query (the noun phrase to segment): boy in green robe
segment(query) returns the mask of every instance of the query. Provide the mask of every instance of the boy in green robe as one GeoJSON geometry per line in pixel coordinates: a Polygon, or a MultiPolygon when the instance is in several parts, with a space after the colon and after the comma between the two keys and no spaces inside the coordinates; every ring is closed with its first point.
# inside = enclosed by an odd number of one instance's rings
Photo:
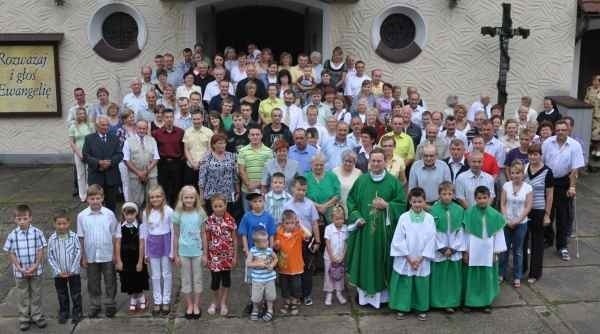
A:
{"type": "Polygon", "coordinates": [[[453,201],[454,195],[454,187],[452,183],[448,181],[444,181],[439,186],[438,190],[439,196],[439,200],[431,207],[430,212],[434,218],[436,226],[436,248],[435,257],[431,263],[430,288],[430,307],[444,309],[448,313],[453,313],[455,308],[460,306],[462,295],[463,278],[462,253],[465,249],[464,234],[462,226],[464,210],[461,206],[453,201]]]}
{"type": "Polygon", "coordinates": [[[492,312],[490,306],[499,293],[499,276],[497,254],[507,250],[503,229],[505,225],[505,219],[499,212],[490,206],[490,190],[484,186],[480,186],[475,189],[475,196],[476,204],[465,211],[464,217],[465,249],[463,260],[467,266],[464,279],[465,295],[464,304],[466,312],[471,307],[481,308],[486,313],[492,312]]]}

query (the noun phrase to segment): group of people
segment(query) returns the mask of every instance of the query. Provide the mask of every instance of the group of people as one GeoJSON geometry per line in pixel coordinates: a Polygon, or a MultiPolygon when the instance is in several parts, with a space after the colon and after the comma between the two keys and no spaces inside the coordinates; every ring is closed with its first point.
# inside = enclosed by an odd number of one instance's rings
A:
{"type": "Polygon", "coordinates": [[[284,303],[281,313],[297,315],[301,304],[312,305],[312,277],[315,270],[324,269],[325,305],[347,302],[343,292],[346,278],[358,291],[358,304],[378,307],[385,302],[402,317],[414,310],[423,321],[430,306],[452,312],[460,306],[489,309],[501,281],[510,280],[517,289],[527,271],[530,285],[542,277],[544,247],[555,245],[561,259],[570,260],[567,244],[572,231],[573,207],[578,171],[584,164],[581,142],[571,137],[574,119],[561,115],[551,99],[544,98],[542,112],[532,110],[530,97],[523,97],[519,109],[511,113],[484,95],[468,107],[450,95],[443,111],[430,111],[415,87],[408,87],[404,97],[400,88],[383,81],[385,73],[375,68],[368,77],[365,63],[335,47],[331,58],[322,63],[320,53],[298,54],[295,67],[290,54],[282,53],[276,63],[270,50],[250,44],[246,53],[229,48],[209,60],[199,45],[183,51],[183,60],[176,64],[171,53],[155,56],[155,66],[144,66],[120,105],[110,101],[108,89],[99,88],[97,104],[88,104],[83,88],[74,89],[75,105],[68,111],[69,143],[74,155],[76,195],[89,206],[77,216],[77,233],[69,232],[69,218],[63,214],[55,216],[56,233],[46,241],[40,231],[29,224],[32,215],[27,207],[18,207],[15,216],[18,227],[9,234],[4,249],[10,252],[18,287],[23,296],[20,311],[21,329],[45,325],[39,309],[39,279],[45,246],[55,277],[60,306],[59,321],[81,319],[79,270],[87,269],[91,318],[99,315],[102,277],[109,300],[104,308],[108,317],[115,315],[116,272],[120,273],[121,291],[130,295],[130,312],[145,311],[148,303],[143,292],[152,280],[152,314],[170,313],[173,264],[181,268],[181,290],[186,300],[186,318],[199,318],[203,266],[210,271],[214,296],[206,313],[228,315],[228,292],[239,249],[243,252],[244,280],[251,284],[248,309],[251,320],[273,320],[277,280],[284,303]],[[126,202],[116,211],[119,195],[126,202]],[[74,309],[69,309],[68,285],[74,309]],[[511,276],[508,266],[510,254],[513,259],[511,276]]]}

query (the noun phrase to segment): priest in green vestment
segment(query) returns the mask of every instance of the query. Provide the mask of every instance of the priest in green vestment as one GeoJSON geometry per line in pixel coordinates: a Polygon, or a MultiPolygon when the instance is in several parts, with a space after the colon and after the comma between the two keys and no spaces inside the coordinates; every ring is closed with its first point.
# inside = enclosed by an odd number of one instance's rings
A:
{"type": "Polygon", "coordinates": [[[350,283],[357,287],[359,296],[359,304],[363,305],[370,304],[377,308],[388,299],[387,291],[392,269],[392,259],[390,255],[390,246],[399,216],[406,210],[406,197],[402,186],[398,179],[386,172],[384,154],[382,149],[376,147],[371,153],[369,159],[369,172],[362,175],[356,180],[351,189],[347,199],[349,234],[347,242],[346,265],[350,283]]]}
{"type": "Polygon", "coordinates": [[[484,308],[486,312],[491,311],[490,306],[500,292],[498,265],[496,255],[507,250],[504,234],[505,219],[500,213],[489,205],[490,197],[490,190],[484,186],[478,186],[475,191],[476,204],[465,211],[464,217],[465,249],[464,259],[467,264],[464,280],[465,295],[464,306],[484,308]]]}

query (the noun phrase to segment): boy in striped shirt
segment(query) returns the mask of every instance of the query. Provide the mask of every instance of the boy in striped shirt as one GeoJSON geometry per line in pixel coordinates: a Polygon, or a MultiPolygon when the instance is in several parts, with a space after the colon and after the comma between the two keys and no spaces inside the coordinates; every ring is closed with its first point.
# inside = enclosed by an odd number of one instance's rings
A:
{"type": "Polygon", "coordinates": [[[262,319],[267,322],[272,320],[273,316],[273,303],[276,298],[276,289],[275,285],[276,273],[274,269],[277,264],[277,258],[273,250],[269,246],[269,235],[265,229],[258,229],[251,234],[255,245],[249,251],[246,264],[250,271],[252,286],[251,300],[253,304],[252,312],[250,319],[255,321],[259,319],[259,309],[263,302],[266,301],[267,307],[267,311],[263,314],[262,319]]]}
{"type": "Polygon", "coordinates": [[[54,222],[55,232],[48,238],[48,260],[53,272],[54,281],[59,303],[59,309],[58,322],[63,325],[67,320],[70,316],[74,325],[81,320],[82,312],[81,281],[80,274],[81,247],[76,233],[70,230],[71,221],[64,211],[54,215],[54,222]],[[70,300],[72,304],[72,312],[70,312],[70,300]]]}

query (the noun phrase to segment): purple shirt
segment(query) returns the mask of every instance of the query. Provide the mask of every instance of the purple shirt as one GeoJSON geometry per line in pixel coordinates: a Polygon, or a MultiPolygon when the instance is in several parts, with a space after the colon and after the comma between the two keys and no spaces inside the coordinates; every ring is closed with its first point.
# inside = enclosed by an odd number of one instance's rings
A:
{"type": "Polygon", "coordinates": [[[505,165],[506,167],[510,167],[511,163],[515,160],[519,159],[520,160],[525,164],[529,163],[528,157],[528,153],[522,153],[518,147],[509,151],[505,159],[505,165]]]}

